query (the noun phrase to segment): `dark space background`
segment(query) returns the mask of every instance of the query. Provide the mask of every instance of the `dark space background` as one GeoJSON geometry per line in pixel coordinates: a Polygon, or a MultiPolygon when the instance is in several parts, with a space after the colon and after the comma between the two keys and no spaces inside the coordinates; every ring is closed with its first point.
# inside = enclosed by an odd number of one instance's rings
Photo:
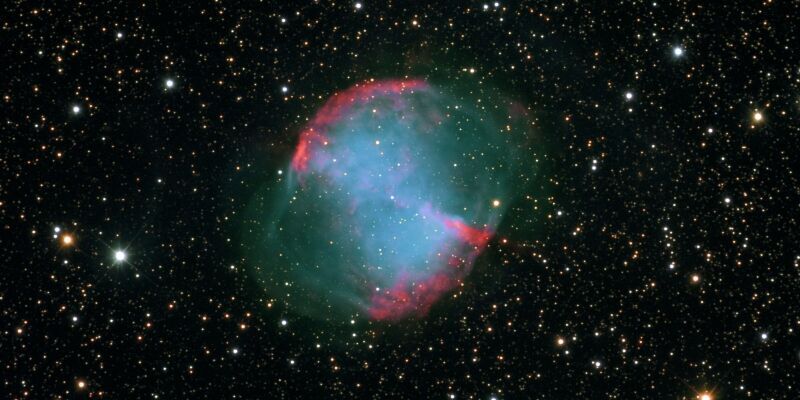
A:
{"type": "Polygon", "coordinates": [[[0,398],[248,399],[253,398],[569,399],[573,398],[664,399],[800,398],[800,251],[797,247],[800,62],[797,55],[799,3],[790,1],[662,2],[364,2],[292,2],[3,2],[0,23],[2,131],[0,135],[0,398]],[[426,318],[392,324],[315,322],[293,313],[289,303],[275,301],[254,282],[241,255],[237,219],[258,184],[271,179],[291,154],[300,127],[330,95],[365,80],[406,76],[500,89],[527,107],[541,136],[531,179],[463,289],[438,304],[426,318]]]}

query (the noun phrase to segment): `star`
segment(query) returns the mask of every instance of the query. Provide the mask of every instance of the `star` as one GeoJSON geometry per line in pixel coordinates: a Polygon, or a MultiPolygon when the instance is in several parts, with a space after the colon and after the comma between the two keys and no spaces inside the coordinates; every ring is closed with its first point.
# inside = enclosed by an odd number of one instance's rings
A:
{"type": "Polygon", "coordinates": [[[763,119],[764,118],[762,113],[759,111],[755,111],[753,115],[753,120],[756,122],[761,122],[763,119]]]}
{"type": "Polygon", "coordinates": [[[71,246],[74,242],[74,241],[73,237],[69,234],[65,234],[63,235],[62,236],[61,241],[64,246],[71,246]]]}
{"type": "Polygon", "coordinates": [[[126,252],[123,250],[116,250],[114,254],[114,258],[116,262],[122,262],[126,260],[127,256],[126,252]]]}
{"type": "Polygon", "coordinates": [[[73,115],[74,114],[78,115],[81,111],[81,107],[77,105],[74,105],[72,108],[73,115]]]}
{"type": "Polygon", "coordinates": [[[165,81],[165,85],[167,89],[170,89],[174,87],[175,83],[173,79],[168,79],[165,81]]]}
{"type": "Polygon", "coordinates": [[[676,57],[682,57],[684,53],[684,49],[683,48],[679,46],[675,46],[673,49],[673,55],[676,57]]]}
{"type": "Polygon", "coordinates": [[[625,93],[625,96],[626,100],[632,100],[633,98],[633,93],[629,91],[625,93]]]}

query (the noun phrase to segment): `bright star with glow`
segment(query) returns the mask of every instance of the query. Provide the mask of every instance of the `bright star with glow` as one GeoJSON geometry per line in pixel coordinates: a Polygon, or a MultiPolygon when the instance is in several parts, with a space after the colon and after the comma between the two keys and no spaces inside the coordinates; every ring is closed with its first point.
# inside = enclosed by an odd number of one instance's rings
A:
{"type": "Polygon", "coordinates": [[[165,85],[167,89],[170,89],[174,87],[175,83],[173,79],[168,79],[165,81],[165,85]]]}
{"type": "Polygon", "coordinates": [[[78,114],[82,111],[81,110],[80,106],[76,105],[75,104],[72,108],[73,115],[74,114],[78,114]]]}
{"type": "Polygon", "coordinates": [[[683,56],[684,52],[684,50],[682,47],[678,46],[677,46],[673,48],[673,53],[675,57],[679,57],[683,56]]]}
{"type": "Polygon", "coordinates": [[[126,260],[127,259],[127,255],[125,251],[123,250],[117,250],[116,252],[115,250],[114,257],[116,262],[122,262],[126,260]]]}

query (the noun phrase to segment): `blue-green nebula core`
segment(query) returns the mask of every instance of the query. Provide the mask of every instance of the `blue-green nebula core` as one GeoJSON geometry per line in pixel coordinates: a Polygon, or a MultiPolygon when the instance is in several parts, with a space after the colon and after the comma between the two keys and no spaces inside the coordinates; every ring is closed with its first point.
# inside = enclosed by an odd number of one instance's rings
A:
{"type": "Polygon", "coordinates": [[[514,198],[514,180],[520,173],[522,148],[529,125],[522,107],[510,102],[492,104],[478,96],[455,96],[422,80],[384,80],[358,85],[332,96],[303,129],[280,190],[272,191],[269,199],[260,197],[251,203],[249,212],[258,227],[248,232],[250,256],[258,278],[269,292],[303,314],[323,318],[362,316],[375,320],[394,320],[425,315],[437,300],[463,283],[480,252],[489,245],[507,206],[514,198]]]}

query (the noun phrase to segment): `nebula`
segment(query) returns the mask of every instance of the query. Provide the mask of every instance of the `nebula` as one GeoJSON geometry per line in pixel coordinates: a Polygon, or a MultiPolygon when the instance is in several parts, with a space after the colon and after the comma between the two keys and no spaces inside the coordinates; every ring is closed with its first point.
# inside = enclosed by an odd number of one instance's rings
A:
{"type": "Polygon", "coordinates": [[[463,283],[481,252],[489,246],[508,204],[514,196],[513,179],[519,174],[520,150],[527,124],[515,104],[488,104],[484,98],[454,95],[423,80],[381,80],[360,84],[331,96],[301,131],[280,189],[271,195],[272,208],[262,200],[253,205],[260,228],[250,232],[257,274],[266,289],[304,314],[325,318],[341,315],[391,321],[425,316],[437,301],[463,283]]]}

